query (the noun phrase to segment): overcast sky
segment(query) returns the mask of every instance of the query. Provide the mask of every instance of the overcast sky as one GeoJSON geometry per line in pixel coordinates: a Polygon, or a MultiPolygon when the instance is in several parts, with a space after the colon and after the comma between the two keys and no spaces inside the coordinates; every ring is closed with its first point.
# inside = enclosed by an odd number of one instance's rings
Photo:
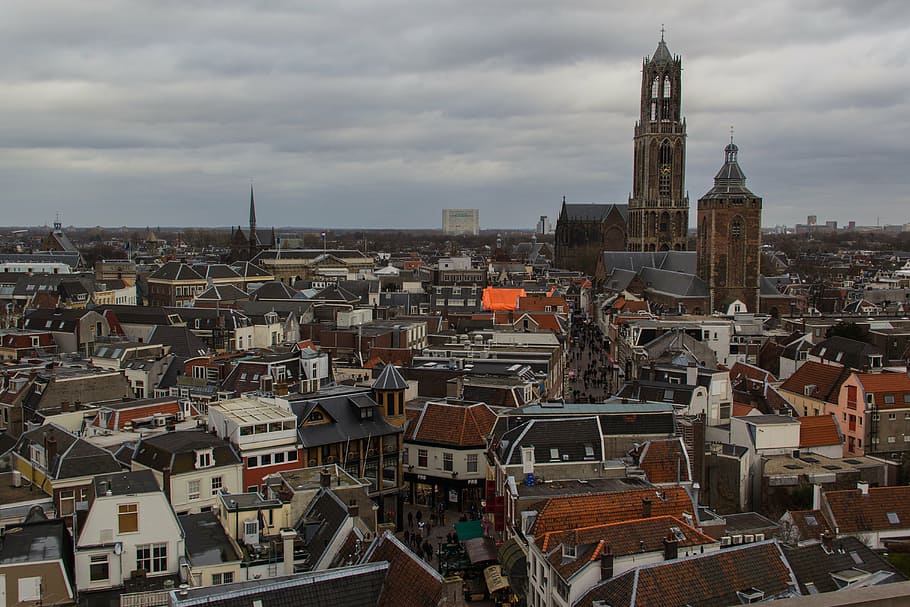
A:
{"type": "Polygon", "coordinates": [[[334,227],[440,227],[443,207],[479,208],[482,227],[532,228],[540,214],[555,217],[563,195],[573,202],[626,202],[631,188],[632,134],[638,111],[641,59],[655,50],[663,22],[670,51],[683,57],[683,113],[688,122],[687,180],[694,226],[696,199],[710,188],[733,124],[749,188],[764,198],[764,225],[804,222],[806,215],[865,224],[910,222],[910,97],[910,1],[638,2],[504,1],[459,1],[89,0],[76,2],[6,1],[0,26],[3,90],[0,100],[0,171],[5,225],[50,224],[58,211],[65,225],[246,225],[250,181],[255,184],[259,225],[334,227]]]}

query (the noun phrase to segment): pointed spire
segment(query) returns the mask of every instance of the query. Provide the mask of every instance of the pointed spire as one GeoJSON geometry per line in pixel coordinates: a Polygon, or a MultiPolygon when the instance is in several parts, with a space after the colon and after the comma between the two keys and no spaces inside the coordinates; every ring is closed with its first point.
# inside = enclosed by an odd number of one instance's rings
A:
{"type": "Polygon", "coordinates": [[[253,186],[251,183],[250,192],[250,202],[249,219],[250,225],[253,229],[256,225],[256,215],[255,210],[254,193],[253,186]]]}
{"type": "Polygon", "coordinates": [[[375,390],[384,391],[403,390],[407,388],[408,384],[393,364],[387,364],[371,387],[375,390]]]}
{"type": "Polygon", "coordinates": [[[652,59],[652,62],[663,63],[670,63],[673,59],[665,42],[664,35],[665,30],[662,24],[661,29],[661,37],[652,59]]]}

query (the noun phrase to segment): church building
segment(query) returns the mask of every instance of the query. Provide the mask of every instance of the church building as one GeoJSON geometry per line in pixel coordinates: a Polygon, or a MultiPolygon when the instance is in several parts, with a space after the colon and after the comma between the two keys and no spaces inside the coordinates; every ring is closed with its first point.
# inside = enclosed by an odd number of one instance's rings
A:
{"type": "Polygon", "coordinates": [[[249,236],[245,235],[240,226],[231,230],[229,262],[244,261],[250,261],[261,251],[276,247],[274,228],[270,230],[270,238],[266,241],[262,240],[257,229],[255,205],[253,189],[251,185],[250,192],[249,223],[249,236]]]}

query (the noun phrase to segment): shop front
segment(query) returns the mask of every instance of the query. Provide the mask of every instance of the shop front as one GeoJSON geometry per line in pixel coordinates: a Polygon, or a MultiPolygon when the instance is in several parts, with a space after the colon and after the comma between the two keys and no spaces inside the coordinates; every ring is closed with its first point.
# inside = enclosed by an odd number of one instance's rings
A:
{"type": "Polygon", "coordinates": [[[484,482],[480,479],[461,479],[449,477],[440,477],[409,472],[404,472],[404,479],[408,486],[408,496],[411,504],[423,506],[430,508],[440,508],[439,503],[444,503],[447,510],[473,514],[479,514],[481,510],[481,503],[484,498],[484,482]]]}

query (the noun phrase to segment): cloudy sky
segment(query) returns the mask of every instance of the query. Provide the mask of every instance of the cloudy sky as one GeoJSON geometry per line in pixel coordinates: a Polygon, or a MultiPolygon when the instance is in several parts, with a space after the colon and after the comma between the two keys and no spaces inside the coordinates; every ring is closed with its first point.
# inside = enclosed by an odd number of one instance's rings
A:
{"type": "Polygon", "coordinates": [[[5,226],[51,223],[58,211],[65,225],[245,225],[250,181],[255,184],[260,225],[331,227],[440,227],[442,207],[479,208],[482,227],[532,227],[540,214],[555,216],[563,195],[575,202],[625,202],[631,187],[632,133],[637,116],[641,58],[654,52],[663,22],[669,49],[683,57],[683,111],[688,123],[687,185],[692,205],[710,186],[733,124],[748,185],[764,199],[764,224],[804,222],[806,215],[865,224],[910,222],[910,68],[910,1],[637,2],[525,0],[479,1],[86,0],[77,2],[6,1],[0,27],[3,91],[0,97],[0,168],[5,226]]]}

